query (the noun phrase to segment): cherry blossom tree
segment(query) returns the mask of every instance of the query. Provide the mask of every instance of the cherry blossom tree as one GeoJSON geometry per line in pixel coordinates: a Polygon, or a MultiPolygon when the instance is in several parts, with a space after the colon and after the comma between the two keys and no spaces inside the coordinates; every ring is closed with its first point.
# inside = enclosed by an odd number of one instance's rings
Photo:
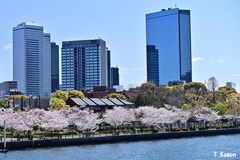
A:
{"type": "Polygon", "coordinates": [[[66,129],[69,124],[67,118],[61,113],[59,112],[61,111],[53,110],[49,110],[51,111],[47,111],[44,115],[41,120],[40,127],[47,130],[56,131],[60,131],[66,129]]]}
{"type": "Polygon", "coordinates": [[[139,108],[135,110],[135,114],[137,118],[141,120],[142,123],[149,127],[156,127],[161,130],[165,128],[165,124],[172,124],[178,121],[178,114],[171,110],[167,110],[166,108],[160,108],[158,109],[151,106],[147,106],[143,107],[139,107],[139,108]]]}
{"type": "Polygon", "coordinates": [[[160,129],[162,129],[163,125],[162,127],[161,123],[162,125],[165,121],[163,115],[162,117],[159,111],[160,111],[160,110],[151,106],[147,106],[143,107],[139,107],[139,108],[135,110],[136,116],[136,117],[140,119],[143,124],[149,127],[156,127],[160,129]]]}
{"type": "Polygon", "coordinates": [[[176,112],[176,120],[180,121],[181,123],[185,125],[186,128],[186,123],[189,119],[191,117],[191,113],[187,110],[180,109],[174,106],[173,106],[166,104],[165,103],[165,108],[169,110],[172,110],[175,114],[176,112]]]}
{"type": "Polygon", "coordinates": [[[87,110],[80,110],[80,109],[76,107],[72,107],[68,112],[67,118],[70,125],[75,125],[77,130],[80,131],[89,132],[93,132],[97,130],[98,128],[98,124],[100,124],[102,120],[100,119],[99,118],[99,114],[97,113],[95,113],[91,110],[85,109],[87,110]]]}
{"type": "MultiPolygon", "coordinates": [[[[13,114],[13,109],[1,109],[0,112],[0,127],[4,128],[3,127],[3,123],[5,119],[7,122],[7,124],[9,120],[11,120],[10,116],[8,116],[13,114]]],[[[8,128],[8,125],[7,126],[8,128]]]]}
{"type": "Polygon", "coordinates": [[[27,125],[28,126],[34,129],[39,128],[42,123],[42,120],[45,115],[48,112],[46,111],[45,110],[36,108],[36,109],[29,110],[25,116],[25,122],[27,125]]]}
{"type": "Polygon", "coordinates": [[[222,118],[221,117],[221,116],[218,115],[217,112],[214,111],[207,107],[202,107],[200,110],[195,113],[195,116],[197,120],[204,120],[208,122],[212,122],[213,123],[222,118]]]}
{"type": "MultiPolygon", "coordinates": [[[[122,107],[116,107],[116,105],[113,109],[109,110],[107,110],[105,114],[103,116],[103,121],[109,124],[113,127],[115,128],[113,129],[117,129],[117,127],[125,123],[130,123],[135,120],[134,111],[131,109],[126,109],[122,107]]],[[[116,135],[116,132],[115,133],[116,135]]]]}
{"type": "Polygon", "coordinates": [[[28,130],[31,130],[31,128],[26,125],[25,120],[25,116],[24,114],[17,111],[15,111],[11,108],[12,109],[6,109],[1,111],[0,126],[3,127],[3,121],[6,120],[7,124],[7,129],[8,129],[20,132],[28,130]]]}

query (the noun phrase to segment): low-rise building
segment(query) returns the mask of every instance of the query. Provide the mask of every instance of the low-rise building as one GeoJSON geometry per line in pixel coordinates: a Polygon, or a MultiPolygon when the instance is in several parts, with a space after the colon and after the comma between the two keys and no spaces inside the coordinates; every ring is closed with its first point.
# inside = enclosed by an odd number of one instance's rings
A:
{"type": "Polygon", "coordinates": [[[226,82],[226,86],[236,89],[236,83],[232,82],[226,82]]]}
{"type": "Polygon", "coordinates": [[[94,112],[99,112],[104,111],[108,109],[112,109],[115,106],[119,106],[129,108],[133,108],[135,105],[132,103],[121,99],[115,98],[70,98],[66,101],[67,105],[70,105],[70,107],[76,106],[82,109],[87,108],[91,109],[89,110],[94,110],[94,112]]]}

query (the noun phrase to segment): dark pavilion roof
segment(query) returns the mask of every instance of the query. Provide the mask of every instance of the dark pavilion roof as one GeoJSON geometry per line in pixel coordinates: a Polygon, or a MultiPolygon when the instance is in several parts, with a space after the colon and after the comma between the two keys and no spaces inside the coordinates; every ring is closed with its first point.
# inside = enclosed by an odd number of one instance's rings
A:
{"type": "Polygon", "coordinates": [[[120,99],[116,98],[69,98],[69,101],[68,99],[67,104],[70,100],[71,101],[75,104],[73,105],[84,106],[89,106],[93,107],[102,106],[129,106],[133,107],[134,105],[134,104],[125,100],[120,99]]]}

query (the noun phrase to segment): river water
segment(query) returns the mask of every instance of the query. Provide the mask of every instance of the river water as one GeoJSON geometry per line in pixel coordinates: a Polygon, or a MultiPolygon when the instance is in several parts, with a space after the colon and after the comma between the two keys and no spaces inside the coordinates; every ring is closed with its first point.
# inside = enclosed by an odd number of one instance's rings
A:
{"type": "Polygon", "coordinates": [[[7,153],[0,153],[0,160],[199,160],[230,159],[228,160],[236,159],[240,159],[240,135],[228,135],[224,136],[215,136],[191,138],[187,138],[164,140],[147,141],[131,142],[127,142],[108,144],[90,145],[74,146],[64,147],[44,148],[36,149],[14,150],[7,153]]]}

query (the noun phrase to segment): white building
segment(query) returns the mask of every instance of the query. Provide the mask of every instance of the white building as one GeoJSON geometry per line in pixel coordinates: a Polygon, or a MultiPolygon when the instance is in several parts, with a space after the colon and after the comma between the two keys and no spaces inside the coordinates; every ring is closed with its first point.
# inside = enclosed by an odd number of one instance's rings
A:
{"type": "Polygon", "coordinates": [[[43,33],[43,27],[35,24],[27,22],[24,22],[13,28],[13,80],[18,82],[18,90],[27,95],[40,96],[43,98],[47,98],[50,97],[51,89],[51,51],[50,34],[43,33]]]}

